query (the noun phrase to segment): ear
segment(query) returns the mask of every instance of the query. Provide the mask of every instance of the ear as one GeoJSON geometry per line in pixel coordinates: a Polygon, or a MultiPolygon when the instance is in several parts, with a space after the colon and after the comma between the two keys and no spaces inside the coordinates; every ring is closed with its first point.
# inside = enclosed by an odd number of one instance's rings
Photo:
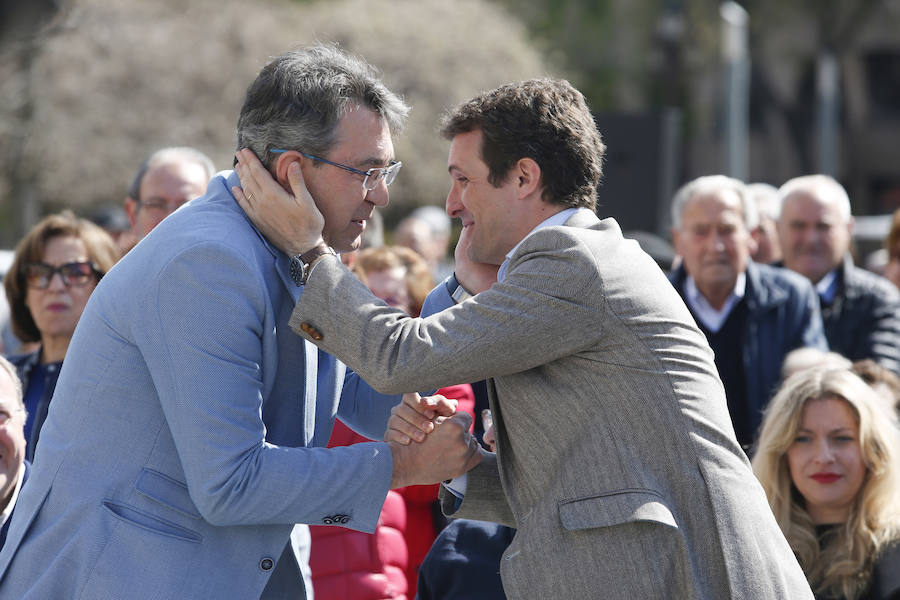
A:
{"type": "Polygon", "coordinates": [[[680,230],[674,227],[670,229],[671,234],[672,242],[673,249],[678,253],[679,245],[679,240],[680,230]]]}
{"type": "Polygon", "coordinates": [[[301,169],[307,161],[299,152],[291,150],[284,153],[279,154],[272,168],[273,175],[280,185],[290,192],[291,189],[288,177],[288,168],[291,163],[296,162],[300,163],[301,169]]]}
{"type": "Polygon", "coordinates": [[[129,220],[132,229],[136,228],[135,227],[136,221],[136,216],[139,208],[139,204],[137,200],[129,196],[127,196],[124,205],[124,209],[129,220]]]}
{"type": "Polygon", "coordinates": [[[537,162],[530,158],[521,158],[517,162],[512,171],[512,176],[516,178],[517,194],[520,198],[525,198],[541,190],[541,169],[537,162]]]}
{"type": "Polygon", "coordinates": [[[751,257],[755,255],[758,250],[759,245],[758,242],[759,228],[755,228],[753,231],[748,233],[747,238],[747,244],[749,252],[751,257]]]}

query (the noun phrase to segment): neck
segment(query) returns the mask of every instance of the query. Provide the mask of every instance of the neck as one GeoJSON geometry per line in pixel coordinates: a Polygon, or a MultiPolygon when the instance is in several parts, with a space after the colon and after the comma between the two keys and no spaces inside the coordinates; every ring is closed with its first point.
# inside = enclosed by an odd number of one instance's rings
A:
{"type": "Polygon", "coordinates": [[[69,344],[71,340],[71,336],[42,336],[41,345],[41,352],[40,363],[45,364],[54,363],[63,361],[69,344]]]}
{"type": "Polygon", "coordinates": [[[734,283],[729,287],[716,286],[707,288],[703,287],[695,280],[697,287],[701,294],[713,308],[720,311],[723,307],[726,301],[734,289],[734,283]]]}

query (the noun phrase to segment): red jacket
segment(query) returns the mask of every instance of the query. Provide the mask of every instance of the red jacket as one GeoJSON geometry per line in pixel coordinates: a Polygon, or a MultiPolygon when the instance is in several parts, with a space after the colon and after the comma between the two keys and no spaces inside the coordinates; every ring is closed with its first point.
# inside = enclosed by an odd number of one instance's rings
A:
{"type": "MultiPolygon", "coordinates": [[[[389,491],[374,534],[368,534],[336,526],[310,526],[312,542],[310,558],[310,566],[316,600],[404,600],[415,596],[418,569],[437,535],[433,514],[439,484],[420,486],[413,486],[389,491]]],[[[458,409],[474,414],[474,394],[469,384],[441,388],[437,393],[459,400],[458,409]]],[[[340,421],[336,421],[328,447],[343,446],[370,440],[352,431],[340,421]]]]}

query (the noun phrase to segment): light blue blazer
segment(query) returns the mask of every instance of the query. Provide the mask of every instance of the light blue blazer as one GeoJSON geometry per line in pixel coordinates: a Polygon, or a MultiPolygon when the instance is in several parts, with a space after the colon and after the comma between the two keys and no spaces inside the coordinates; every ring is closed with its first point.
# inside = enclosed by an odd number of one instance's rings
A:
{"type": "Polygon", "coordinates": [[[206,193],[166,219],[102,279],[89,302],[72,340],[37,451],[32,476],[22,491],[0,560],[0,599],[233,599],[305,597],[301,581],[281,574],[279,561],[294,523],[333,524],[373,532],[391,480],[392,460],[388,445],[378,442],[325,450],[336,414],[367,437],[381,439],[396,396],[378,394],[332,357],[293,333],[286,324],[301,290],[288,277],[288,258],[265,241],[241,211],[228,191],[239,179],[227,171],[213,178],[206,193]]]}

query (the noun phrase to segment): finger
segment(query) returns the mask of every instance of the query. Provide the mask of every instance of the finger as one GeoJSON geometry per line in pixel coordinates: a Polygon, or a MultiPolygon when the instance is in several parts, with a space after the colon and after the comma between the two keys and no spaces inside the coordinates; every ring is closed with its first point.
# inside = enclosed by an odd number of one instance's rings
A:
{"type": "Polygon", "coordinates": [[[434,418],[436,414],[432,407],[434,402],[433,397],[422,397],[416,392],[403,394],[402,400],[402,404],[409,407],[413,410],[427,419],[430,420],[434,418]]]}
{"type": "Polygon", "coordinates": [[[274,180],[269,172],[253,151],[248,148],[245,148],[238,151],[237,155],[238,159],[237,169],[244,193],[247,197],[251,197],[255,199],[262,198],[272,184],[281,188],[274,180]]]}
{"type": "Polygon", "coordinates": [[[424,441],[425,434],[405,421],[393,416],[389,419],[387,429],[384,436],[384,441],[389,442],[395,442],[404,445],[409,445],[418,435],[424,441]]]}
{"type": "Polygon", "coordinates": [[[234,166],[241,183],[241,192],[245,199],[250,200],[249,205],[254,205],[254,201],[260,197],[260,190],[256,181],[251,172],[248,161],[253,160],[259,162],[250,150],[244,149],[234,154],[238,160],[238,164],[234,166]]]}
{"type": "Polygon", "coordinates": [[[456,399],[449,399],[441,395],[435,395],[433,396],[423,398],[422,401],[427,402],[433,411],[435,415],[442,416],[450,416],[456,413],[458,402],[456,399]]]}
{"type": "Polygon", "coordinates": [[[482,460],[484,456],[484,450],[479,447],[477,441],[473,436],[472,441],[474,442],[473,451],[468,457],[464,466],[465,472],[467,472],[479,464],[482,460]]]}
{"type": "Polygon", "coordinates": [[[407,405],[402,403],[392,409],[392,418],[400,419],[409,425],[409,429],[403,429],[403,431],[418,441],[422,441],[426,434],[434,430],[435,425],[432,421],[407,405]]]}
{"type": "Polygon", "coordinates": [[[288,177],[294,198],[301,198],[308,193],[304,181],[299,161],[293,161],[288,166],[288,177]]]}
{"type": "Polygon", "coordinates": [[[242,189],[238,186],[233,186],[231,190],[234,197],[243,210],[249,214],[252,212],[253,208],[250,202],[247,198],[243,193],[242,189]]]}
{"type": "Polygon", "coordinates": [[[449,417],[456,421],[463,427],[464,431],[468,432],[471,426],[472,422],[472,416],[468,413],[464,411],[460,411],[449,417]]]}

